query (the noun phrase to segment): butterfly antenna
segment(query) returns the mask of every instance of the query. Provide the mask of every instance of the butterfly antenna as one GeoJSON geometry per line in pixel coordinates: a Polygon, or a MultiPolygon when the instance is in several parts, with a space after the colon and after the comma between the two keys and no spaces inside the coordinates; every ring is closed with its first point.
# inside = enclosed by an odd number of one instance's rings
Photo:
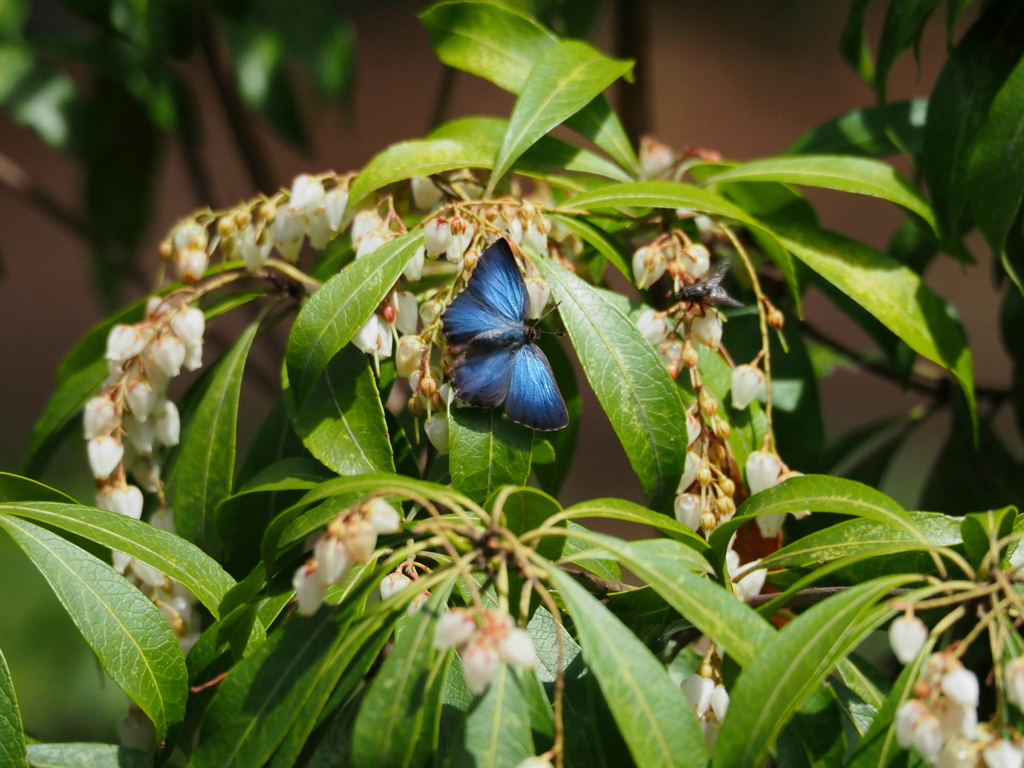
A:
{"type": "Polygon", "coordinates": [[[559,307],[561,302],[557,302],[537,321],[538,325],[542,321],[559,307]]]}

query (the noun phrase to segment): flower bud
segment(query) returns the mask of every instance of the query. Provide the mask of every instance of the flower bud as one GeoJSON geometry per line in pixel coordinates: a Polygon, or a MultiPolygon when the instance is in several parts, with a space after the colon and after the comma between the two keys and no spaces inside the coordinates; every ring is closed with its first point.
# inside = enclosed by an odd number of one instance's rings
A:
{"type": "Polygon", "coordinates": [[[209,265],[209,256],[204,249],[190,248],[177,253],[176,264],[180,278],[187,283],[195,283],[203,277],[209,265]]]}
{"type": "Polygon", "coordinates": [[[349,523],[345,535],[345,542],[352,557],[356,562],[363,563],[368,562],[372,556],[377,543],[377,533],[372,524],[365,520],[356,520],[349,523]]]}
{"type": "Polygon", "coordinates": [[[716,684],[712,680],[695,673],[685,678],[681,683],[680,688],[693,707],[698,718],[702,717],[711,705],[711,696],[716,684]]]}
{"type": "Polygon", "coordinates": [[[667,260],[661,248],[654,245],[648,245],[637,249],[634,253],[632,262],[634,277],[634,282],[638,289],[646,289],[655,283],[664,273],[667,266],[667,260]]]}
{"type": "Polygon", "coordinates": [[[472,694],[479,695],[485,692],[498,669],[500,663],[500,659],[497,649],[484,638],[480,638],[463,649],[460,653],[467,682],[472,694]]]}
{"type": "Polygon", "coordinates": [[[395,326],[400,334],[416,334],[419,319],[417,302],[414,295],[408,292],[393,292],[392,302],[396,312],[395,326]]]}
{"type": "Polygon", "coordinates": [[[410,186],[414,205],[421,210],[428,210],[441,201],[443,194],[441,190],[433,181],[430,177],[417,176],[410,179],[410,186]]]}
{"type": "Polygon", "coordinates": [[[455,608],[445,611],[438,619],[435,638],[435,645],[439,650],[443,650],[464,645],[477,633],[477,623],[471,612],[467,609],[455,608]]]}
{"type": "Polygon", "coordinates": [[[337,186],[326,193],[324,202],[327,224],[331,232],[335,233],[339,232],[341,225],[345,209],[347,205],[349,197],[349,191],[339,186],[337,186]]]}
{"type": "Polygon", "coordinates": [[[420,379],[417,389],[422,396],[428,399],[432,398],[438,390],[438,386],[436,381],[428,370],[420,379]]]}
{"type": "Polygon", "coordinates": [[[97,493],[96,506],[101,509],[123,515],[137,520],[141,518],[144,500],[142,492],[136,486],[127,484],[119,485],[105,485],[97,493]]]}
{"type": "Polygon", "coordinates": [[[780,330],[783,328],[785,319],[781,311],[773,307],[768,313],[767,318],[767,323],[776,330],[780,330]]]}
{"type": "Polygon", "coordinates": [[[928,635],[928,629],[920,619],[909,613],[894,619],[890,625],[889,632],[890,645],[898,661],[905,665],[914,660],[924,646],[928,635]]]}
{"type": "Polygon", "coordinates": [[[740,409],[746,409],[753,401],[761,396],[765,389],[765,378],[763,372],[751,365],[740,365],[734,370],[732,378],[732,399],[733,407],[740,409]]]}
{"type": "Polygon", "coordinates": [[[697,473],[697,480],[702,488],[706,488],[713,481],[713,475],[709,465],[706,463],[702,463],[699,467],[697,473]]]}
{"type": "Polygon", "coordinates": [[[430,591],[423,591],[410,602],[407,608],[407,614],[410,618],[420,611],[430,597],[430,591]]]}
{"type": "Polygon", "coordinates": [[[341,583],[351,570],[353,565],[348,548],[343,540],[335,536],[328,534],[319,539],[314,549],[314,553],[321,579],[326,585],[333,585],[341,583]]]}
{"type": "Polygon", "coordinates": [[[722,684],[717,684],[713,690],[710,697],[710,706],[719,723],[723,722],[727,713],[730,701],[730,697],[728,692],[722,684]]]}
{"type": "Polygon", "coordinates": [[[143,422],[138,420],[131,414],[127,414],[123,420],[123,427],[127,438],[130,444],[138,454],[145,456],[153,452],[155,437],[155,427],[153,419],[143,422]]]}
{"type": "Polygon", "coordinates": [[[90,439],[111,433],[118,425],[119,421],[114,403],[108,395],[98,395],[88,400],[84,408],[83,417],[84,435],[86,439],[90,439]]]}
{"type": "Polygon", "coordinates": [[[940,686],[944,694],[950,699],[959,705],[965,707],[978,707],[980,690],[978,680],[974,672],[961,666],[946,673],[940,681],[940,686]]]}
{"type": "Polygon", "coordinates": [[[169,378],[173,378],[179,374],[185,359],[186,353],[185,345],[177,337],[169,335],[158,338],[151,346],[152,359],[156,366],[169,378]]]}
{"type": "Polygon", "coordinates": [[[696,350],[692,345],[689,338],[687,338],[684,343],[681,360],[685,366],[692,369],[697,367],[699,363],[699,356],[696,350]]]}
{"type": "Polygon", "coordinates": [[[446,257],[449,262],[458,263],[462,260],[463,255],[471,245],[475,232],[475,228],[471,225],[466,223],[458,217],[454,217],[451,223],[452,239],[446,251],[446,257]]]}
{"type": "Polygon", "coordinates": [[[645,309],[640,315],[636,322],[637,328],[646,340],[653,345],[658,345],[668,336],[670,329],[668,321],[664,316],[660,316],[654,309],[645,309]]]}
{"type": "Polygon", "coordinates": [[[742,600],[747,600],[759,594],[760,594],[765,582],[767,573],[766,569],[761,569],[749,570],[750,567],[760,562],[760,558],[745,564],[744,570],[747,571],[739,580],[735,582],[735,588],[737,596],[742,600]]]}
{"type": "Polygon", "coordinates": [[[704,245],[696,243],[684,247],[682,253],[682,260],[687,273],[694,278],[698,278],[708,271],[710,264],[710,253],[704,245]]]}
{"type": "Polygon", "coordinates": [[[730,517],[734,514],[736,509],[735,504],[732,498],[726,495],[722,495],[717,498],[716,503],[716,510],[721,518],[726,519],[730,517]]]}
{"type": "Polygon", "coordinates": [[[301,174],[295,177],[290,193],[289,208],[296,213],[307,216],[312,216],[325,205],[325,192],[322,181],[307,174],[301,174]]]}
{"type": "MultiPolygon", "coordinates": [[[[927,714],[917,720],[913,727],[911,737],[911,743],[921,755],[924,760],[930,764],[934,765],[945,741],[945,737],[940,721],[934,715],[927,714]]],[[[1017,762],[1018,768],[1021,763],[1017,762]]]]}
{"type": "Polygon", "coordinates": [[[674,511],[677,521],[695,531],[699,530],[701,526],[701,517],[703,510],[700,497],[699,495],[687,493],[677,495],[674,506],[674,511]]]}
{"type": "Polygon", "coordinates": [[[452,242],[452,234],[450,222],[441,216],[428,222],[424,227],[424,240],[425,254],[434,260],[447,251],[452,242]]]}
{"type": "Polygon", "coordinates": [[[119,324],[112,327],[107,338],[106,359],[113,362],[122,362],[136,356],[142,352],[146,344],[146,337],[137,326],[131,325],[119,324]]]}
{"type": "Polygon", "coordinates": [[[415,252],[413,256],[407,264],[403,272],[403,277],[410,282],[414,282],[421,279],[423,270],[425,263],[426,253],[425,246],[421,245],[415,252]]]}
{"type": "Polygon", "coordinates": [[[371,254],[387,243],[390,238],[389,233],[382,229],[376,229],[365,234],[360,240],[355,253],[355,258],[359,259],[371,254]]]}
{"type": "Polygon", "coordinates": [[[362,508],[367,521],[377,534],[392,534],[400,532],[402,528],[402,519],[400,514],[390,503],[378,497],[368,500],[362,508]]]}
{"type": "Polygon", "coordinates": [[[445,309],[445,305],[439,297],[432,300],[423,302],[420,307],[420,316],[422,321],[425,326],[429,326],[445,309]]]}
{"type": "Polygon", "coordinates": [[[87,451],[90,467],[95,478],[99,480],[106,480],[119,465],[124,455],[124,449],[122,443],[115,437],[107,435],[90,439],[87,444],[87,451]]]}
{"type": "Polygon", "coordinates": [[[316,560],[311,560],[297,570],[292,582],[295,592],[299,613],[306,616],[310,616],[316,613],[325,598],[327,585],[322,578],[316,560]]]}
{"type": "MultiPolygon", "coordinates": [[[[522,245],[544,254],[548,254],[548,241],[547,234],[543,229],[542,222],[545,221],[542,217],[537,217],[527,223],[522,240],[522,245]]],[[[547,228],[550,230],[550,223],[547,228]]]]}
{"type": "Polygon", "coordinates": [[[898,708],[894,719],[897,741],[902,748],[907,749],[911,746],[914,727],[918,721],[927,713],[927,709],[922,702],[916,699],[912,699],[905,702],[898,708]]]}
{"type": "Polygon", "coordinates": [[[146,379],[136,379],[127,388],[125,399],[132,416],[139,422],[144,422],[152,412],[157,402],[158,398],[151,385],[146,379]]]}
{"type": "Polygon", "coordinates": [[[412,580],[407,576],[403,574],[395,572],[389,574],[382,579],[379,586],[380,595],[382,600],[386,600],[404,589],[412,583],[412,580]]]}
{"type": "Polygon", "coordinates": [[[420,369],[426,346],[420,337],[413,335],[407,335],[400,338],[397,349],[396,356],[397,374],[407,378],[420,369]]]}
{"type": "Polygon", "coordinates": [[[651,179],[661,176],[672,167],[675,161],[675,154],[671,147],[652,136],[646,135],[641,138],[639,156],[641,174],[644,179],[651,179]]]}
{"type": "Polygon", "coordinates": [[[532,319],[539,319],[544,315],[544,311],[549,302],[551,294],[551,288],[548,282],[542,278],[532,276],[525,282],[530,303],[529,317],[532,319]]]}
{"type": "Polygon", "coordinates": [[[713,350],[719,349],[723,331],[723,324],[721,318],[715,310],[709,308],[704,316],[697,316],[692,319],[690,326],[690,339],[713,350]]]}
{"type": "Polygon", "coordinates": [[[709,533],[715,529],[718,525],[718,519],[712,511],[706,509],[701,513],[700,524],[701,529],[707,533],[709,533]]]}
{"type": "Polygon", "coordinates": [[[679,484],[677,488],[677,493],[684,493],[693,483],[696,480],[698,471],[702,463],[700,455],[692,451],[688,451],[686,458],[684,468],[679,484]]]}
{"type": "Polygon", "coordinates": [[[513,627],[498,643],[498,651],[501,659],[512,666],[522,668],[532,668],[536,662],[536,652],[532,639],[526,630],[513,627]]]}
{"type": "Polygon", "coordinates": [[[449,451],[449,426],[447,417],[443,415],[433,417],[424,424],[424,430],[430,442],[440,455],[446,455],[449,451]]]}
{"type": "Polygon", "coordinates": [[[776,454],[764,451],[754,451],[749,454],[746,464],[747,483],[750,489],[751,495],[776,485],[781,471],[781,462],[776,454]]]}
{"type": "Polygon", "coordinates": [[[351,238],[353,246],[357,247],[365,235],[369,232],[379,230],[383,225],[383,221],[375,210],[364,210],[356,214],[351,225],[351,238]]]}
{"type": "Polygon", "coordinates": [[[1000,739],[993,742],[983,750],[982,755],[987,768],[1020,768],[1024,762],[1024,747],[1007,739],[1000,739]]]}
{"type": "Polygon", "coordinates": [[[169,400],[165,400],[154,409],[153,416],[155,428],[155,438],[162,444],[169,447],[177,445],[180,438],[180,414],[175,404],[169,400]]]}

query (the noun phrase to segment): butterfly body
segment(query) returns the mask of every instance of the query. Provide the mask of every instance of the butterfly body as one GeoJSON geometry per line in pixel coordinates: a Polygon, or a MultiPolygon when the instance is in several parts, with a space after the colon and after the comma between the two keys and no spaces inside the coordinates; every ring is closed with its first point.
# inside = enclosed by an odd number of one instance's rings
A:
{"type": "Polygon", "coordinates": [[[568,414],[547,359],[534,342],[539,332],[528,323],[529,300],[525,285],[508,242],[500,238],[483,252],[466,287],[448,306],[442,315],[442,324],[449,351],[457,357],[449,372],[458,399],[470,405],[495,408],[503,404],[509,419],[537,430],[560,429],[568,424],[568,414]]]}
{"type": "Polygon", "coordinates": [[[721,283],[728,271],[731,259],[723,258],[711,267],[692,284],[683,287],[675,296],[676,301],[687,301],[705,307],[716,307],[720,306],[735,307],[743,307],[742,303],[731,297],[721,285],[721,283]]]}

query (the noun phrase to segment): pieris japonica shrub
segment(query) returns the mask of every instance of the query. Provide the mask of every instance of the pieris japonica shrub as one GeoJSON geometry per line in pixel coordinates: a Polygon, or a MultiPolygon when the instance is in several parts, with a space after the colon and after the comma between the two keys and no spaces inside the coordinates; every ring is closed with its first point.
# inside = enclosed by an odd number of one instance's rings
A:
{"type": "MultiPolygon", "coordinates": [[[[1015,465],[979,413],[970,352],[955,311],[920,277],[933,258],[970,259],[962,238],[973,221],[1001,259],[1009,319],[1020,317],[1021,167],[1014,151],[1024,96],[1021,3],[988,3],[954,46],[923,123],[917,107],[891,103],[814,128],[785,155],[739,163],[705,151],[684,153],[649,136],[634,147],[602,92],[633,68],[500,2],[453,0],[428,7],[421,18],[443,63],[488,79],[517,96],[510,117],[465,117],[382,151],[359,170],[309,173],[229,208],[184,214],[159,246],[162,269],[151,295],[95,327],[69,355],[35,441],[36,453],[69,431],[83,441],[96,496],[78,501],[26,477],[3,476],[0,525],[42,573],[111,677],[133,701],[119,727],[121,745],[33,743],[25,737],[7,667],[0,664],[0,752],[8,765],[371,766],[870,766],[1024,766],[1024,653],[1019,515],[978,485],[1019,483],[1015,465]],[[802,299],[813,284],[874,336],[884,355],[850,363],[913,385],[958,415],[921,511],[910,511],[871,486],[921,413],[861,430],[825,450],[815,389],[828,339],[804,326],[802,299]],[[604,497],[562,506],[558,493],[577,451],[583,387],[597,395],[645,496],[645,504],[604,497]],[[820,227],[802,186],[878,196],[907,211],[889,254],[820,227]],[[263,331],[288,324],[278,399],[249,447],[235,441],[247,356],[263,331]],[[256,317],[219,358],[204,351],[207,326],[248,303],[256,317]],[[547,404],[564,402],[567,426],[534,431],[543,386],[547,404]],[[903,151],[923,173],[927,193],[877,158],[903,151]],[[608,519],[648,526],[637,541],[600,532],[608,519]],[[987,450],[976,470],[960,457],[987,450]]],[[[928,15],[908,0],[893,0],[876,68],[862,42],[863,3],[856,3],[843,48],[882,95],[890,62],[912,44],[928,15]]]]}

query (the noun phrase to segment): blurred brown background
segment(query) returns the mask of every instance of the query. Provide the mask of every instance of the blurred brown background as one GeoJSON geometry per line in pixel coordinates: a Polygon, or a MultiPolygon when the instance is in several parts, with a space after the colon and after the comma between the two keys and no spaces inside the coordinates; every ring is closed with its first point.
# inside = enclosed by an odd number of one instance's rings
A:
{"type": "MultiPolygon", "coordinates": [[[[840,60],[836,48],[849,3],[829,0],[650,0],[648,21],[650,56],[647,84],[652,132],[677,149],[706,146],[738,160],[781,153],[803,131],[851,109],[872,104],[873,95],[840,60]]],[[[33,422],[45,406],[60,358],[104,312],[92,289],[86,244],[24,201],[0,189],[0,247],[6,271],[0,283],[0,359],[7,362],[0,383],[0,412],[5,438],[0,445],[0,469],[18,472],[33,422]]],[[[302,105],[310,116],[313,152],[300,157],[260,125],[256,129],[277,183],[286,184],[298,172],[357,168],[389,143],[422,135],[427,129],[443,71],[415,14],[425,3],[341,3],[355,21],[359,50],[354,100],[350,113],[320,105],[307,92],[302,105]]],[[[124,712],[123,697],[101,674],[80,642],[66,617],[55,617],[44,588],[4,541],[0,543],[0,599],[6,608],[0,641],[14,672],[30,734],[42,738],[112,738],[111,723],[124,712]],[[90,731],[97,719],[104,724],[100,732],[90,731]]],[[[146,270],[154,271],[156,245],[174,220],[195,207],[231,203],[256,193],[242,165],[206,70],[196,59],[182,66],[202,101],[203,158],[211,171],[215,200],[195,199],[178,146],[165,153],[154,221],[149,229],[146,270]]],[[[960,309],[971,341],[979,385],[1007,387],[1011,369],[1000,348],[996,321],[999,306],[983,245],[974,244],[983,261],[967,271],[948,258],[939,258],[926,276],[933,287],[960,309]]],[[[586,403],[576,463],[563,495],[566,502],[612,494],[639,499],[639,488],[606,420],[592,397],[586,403]]],[[[821,385],[828,437],[879,416],[904,412],[912,402],[897,387],[866,374],[840,370],[821,385]]],[[[73,209],[79,206],[79,179],[74,165],[7,119],[0,116],[0,152],[15,160],[36,182],[73,209]]],[[[901,217],[893,206],[867,197],[812,192],[824,224],[882,248],[901,217]]],[[[895,68],[890,87],[891,99],[927,95],[945,58],[944,13],[938,14],[922,41],[920,71],[907,56],[895,68]]],[[[911,506],[946,426],[938,419],[923,426],[886,477],[885,488],[911,506]]],[[[459,74],[447,117],[475,114],[508,115],[513,98],[485,81],[459,74]]],[[[85,500],[90,490],[83,453],[77,441],[53,466],[45,479],[85,500]]],[[[814,294],[805,306],[814,323],[850,346],[866,350],[870,342],[814,294]]],[[[253,387],[243,403],[242,433],[253,434],[268,400],[253,387]]],[[[67,18],[49,2],[38,2],[33,12],[33,24],[64,24],[67,18]]],[[[595,40],[604,50],[611,50],[615,23],[605,6],[595,40]]],[[[1000,413],[999,432],[1018,450],[1009,415],[1000,413]]],[[[276,365],[263,345],[260,363],[270,371],[276,365]]],[[[881,19],[878,13],[869,21],[876,42],[881,19]]],[[[216,321],[230,337],[231,318],[216,321]]]]}

